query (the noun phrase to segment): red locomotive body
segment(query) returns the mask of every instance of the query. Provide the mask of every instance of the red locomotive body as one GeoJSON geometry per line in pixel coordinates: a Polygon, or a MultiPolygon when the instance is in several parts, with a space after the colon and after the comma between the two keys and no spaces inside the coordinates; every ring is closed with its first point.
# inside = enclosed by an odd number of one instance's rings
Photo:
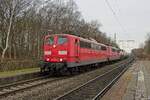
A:
{"type": "Polygon", "coordinates": [[[110,61],[119,60],[121,56],[120,54],[120,50],[114,47],[109,46],[109,52],[110,50],[109,55],[110,55],[109,59],[110,61]]]}
{"type": "Polygon", "coordinates": [[[49,35],[45,37],[44,48],[44,66],[40,68],[42,69],[40,70],[46,70],[48,69],[49,71],[54,70],[60,70],[64,68],[70,68],[82,66],[90,64],[100,63],[101,62],[105,62],[109,60],[115,60],[119,59],[120,56],[116,48],[92,41],[79,37],[73,35],[63,34],[55,34],[53,35],[49,35]]]}

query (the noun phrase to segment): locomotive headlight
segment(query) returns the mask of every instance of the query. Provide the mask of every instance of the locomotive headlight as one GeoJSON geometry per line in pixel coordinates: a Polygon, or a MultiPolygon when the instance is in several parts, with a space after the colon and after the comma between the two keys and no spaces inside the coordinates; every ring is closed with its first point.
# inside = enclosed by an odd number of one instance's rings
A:
{"type": "Polygon", "coordinates": [[[57,45],[53,45],[53,48],[57,47],[55,46],[57,45]]]}
{"type": "Polygon", "coordinates": [[[58,51],[58,54],[61,55],[67,55],[67,51],[63,50],[65,51],[58,51]]]}
{"type": "Polygon", "coordinates": [[[46,61],[50,61],[49,57],[48,59],[47,57],[46,61]]]}
{"type": "Polygon", "coordinates": [[[64,59],[60,58],[60,62],[64,61],[62,60],[64,59]]]}
{"type": "Polygon", "coordinates": [[[44,51],[44,55],[51,55],[51,51],[44,51]]]}

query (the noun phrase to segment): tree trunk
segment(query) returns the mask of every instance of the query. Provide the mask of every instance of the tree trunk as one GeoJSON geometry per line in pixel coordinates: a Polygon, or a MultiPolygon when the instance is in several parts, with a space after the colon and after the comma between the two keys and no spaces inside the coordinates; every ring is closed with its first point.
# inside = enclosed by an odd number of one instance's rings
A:
{"type": "Polygon", "coordinates": [[[2,52],[2,57],[1,61],[3,61],[5,57],[5,54],[9,46],[9,42],[10,32],[12,27],[12,23],[13,19],[15,6],[16,6],[14,2],[13,4],[12,13],[10,17],[10,20],[7,34],[6,40],[5,47],[2,52]]]}

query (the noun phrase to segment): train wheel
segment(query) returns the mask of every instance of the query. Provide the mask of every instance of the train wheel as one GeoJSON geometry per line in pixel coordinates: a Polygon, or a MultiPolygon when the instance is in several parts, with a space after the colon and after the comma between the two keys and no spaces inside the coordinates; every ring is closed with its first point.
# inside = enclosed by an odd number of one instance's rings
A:
{"type": "Polygon", "coordinates": [[[72,75],[73,75],[77,73],[77,67],[71,67],[73,68],[68,68],[68,70],[71,76],[72,75]]]}
{"type": "Polygon", "coordinates": [[[40,70],[40,71],[43,75],[46,71],[45,66],[47,65],[45,65],[41,67],[40,70]]]}
{"type": "Polygon", "coordinates": [[[75,70],[76,74],[79,74],[79,67],[75,67],[75,70]]]}
{"type": "Polygon", "coordinates": [[[72,74],[73,76],[73,69],[72,68],[68,68],[68,70],[71,76],[72,74]]]}
{"type": "Polygon", "coordinates": [[[44,69],[42,67],[40,70],[40,73],[44,73],[44,69]]]}

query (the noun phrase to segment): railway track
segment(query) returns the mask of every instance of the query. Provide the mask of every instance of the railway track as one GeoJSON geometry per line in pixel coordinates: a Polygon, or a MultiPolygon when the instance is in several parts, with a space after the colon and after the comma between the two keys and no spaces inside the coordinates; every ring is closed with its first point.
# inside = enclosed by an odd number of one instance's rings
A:
{"type": "Polygon", "coordinates": [[[99,76],[89,81],[82,85],[81,85],[74,89],[57,98],[54,100],[97,100],[101,98],[111,87],[118,79],[123,73],[127,70],[130,63],[131,61],[132,63],[132,59],[128,60],[130,61],[126,61],[126,62],[119,65],[115,68],[110,70],[99,76]]]}
{"type": "MultiPolygon", "coordinates": [[[[89,99],[94,98],[100,98],[106,91],[112,85],[109,85],[114,78],[114,77],[118,75],[118,71],[122,70],[120,71],[124,72],[122,71],[126,69],[122,68],[125,67],[124,64],[125,63],[122,63],[114,66],[118,66],[118,67],[111,70],[102,75],[95,78],[89,81],[81,86],[80,86],[75,89],[68,92],[64,95],[57,98],[55,99],[60,100],[64,100],[68,99],[77,100],[83,100],[89,98],[89,99]],[[111,72],[115,72],[115,73],[113,76],[111,72]],[[106,80],[109,76],[109,80],[111,81],[106,80]],[[97,82],[100,85],[96,85],[97,82]],[[85,88],[85,90],[83,91],[81,90],[85,88]],[[89,92],[84,92],[84,91],[88,91],[89,92]],[[73,94],[74,92],[75,94],[75,95],[73,94]],[[96,88],[99,87],[101,88],[96,88]],[[85,94],[88,93],[90,94],[85,94]],[[83,97],[85,98],[80,98],[83,97]],[[107,89],[106,87],[107,85],[107,89]],[[91,87],[91,91],[90,89],[91,87]],[[92,90],[92,94],[91,92],[92,90]],[[104,87],[101,87],[102,86],[104,87]]],[[[55,77],[44,76],[40,77],[24,81],[21,81],[14,83],[1,86],[0,87],[0,99],[7,96],[15,94],[19,92],[20,92],[31,89],[34,87],[36,87],[47,84],[47,83],[51,83],[68,78],[68,76],[66,77],[55,77]]],[[[129,61],[124,61],[127,62],[129,61]]]]}
{"type": "Polygon", "coordinates": [[[15,94],[15,93],[23,91],[28,89],[42,85],[49,83],[50,83],[60,80],[67,78],[65,77],[51,77],[51,78],[48,76],[42,76],[40,77],[28,80],[16,82],[16,83],[9,84],[1,86],[0,87],[0,98],[6,96],[10,95],[11,94],[15,94]]]}

